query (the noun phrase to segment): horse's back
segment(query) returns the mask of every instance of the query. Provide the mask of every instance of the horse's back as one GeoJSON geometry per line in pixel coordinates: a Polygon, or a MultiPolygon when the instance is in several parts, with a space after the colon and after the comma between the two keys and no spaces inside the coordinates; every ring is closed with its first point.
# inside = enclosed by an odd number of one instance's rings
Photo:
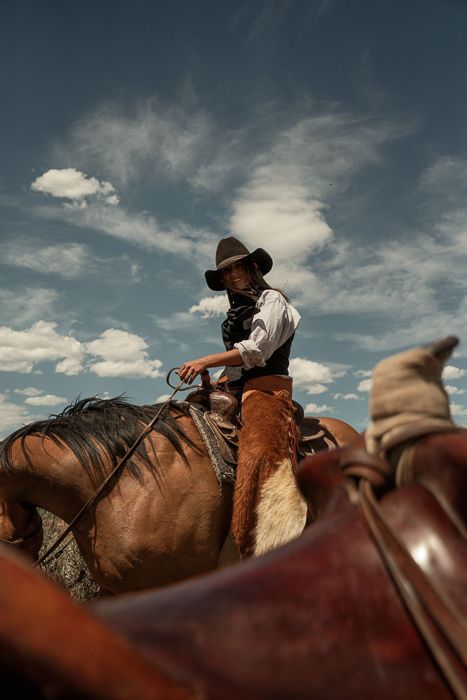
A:
{"type": "Polygon", "coordinates": [[[361,437],[360,433],[349,424],[339,419],[330,417],[313,417],[305,416],[304,421],[316,422],[318,420],[320,425],[324,427],[335,439],[339,447],[347,446],[356,443],[361,437]]]}

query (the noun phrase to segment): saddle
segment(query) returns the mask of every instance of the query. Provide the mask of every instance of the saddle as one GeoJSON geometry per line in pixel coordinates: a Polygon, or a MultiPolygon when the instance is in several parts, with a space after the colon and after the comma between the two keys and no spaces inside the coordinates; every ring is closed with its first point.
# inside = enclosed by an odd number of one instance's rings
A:
{"type": "MultiPolygon", "coordinates": [[[[204,421],[210,429],[216,440],[217,446],[225,462],[230,465],[236,465],[239,437],[242,425],[240,396],[229,390],[226,383],[217,383],[213,386],[208,378],[202,377],[203,386],[188,394],[186,398],[187,402],[202,412],[204,421]]],[[[321,424],[318,418],[305,417],[303,408],[298,402],[293,401],[295,409],[294,416],[299,436],[296,457],[298,461],[319,451],[333,449],[339,446],[337,441],[327,428],[321,424]]]]}

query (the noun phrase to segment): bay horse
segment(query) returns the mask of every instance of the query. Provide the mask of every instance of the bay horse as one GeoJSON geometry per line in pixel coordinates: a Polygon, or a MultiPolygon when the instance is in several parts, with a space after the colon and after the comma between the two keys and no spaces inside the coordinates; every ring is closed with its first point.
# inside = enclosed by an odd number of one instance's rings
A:
{"type": "MultiPolygon", "coordinates": [[[[104,593],[116,594],[169,584],[213,570],[218,566],[220,553],[229,531],[232,505],[232,484],[219,483],[203,442],[184,402],[173,402],[125,466],[114,483],[110,484],[73,528],[72,532],[92,577],[104,593]]],[[[135,406],[120,398],[107,400],[92,398],[78,401],[54,418],[25,426],[7,437],[0,445],[0,539],[14,543],[34,558],[38,555],[42,541],[41,518],[36,508],[43,508],[69,524],[157,412],[160,406],[135,406]]],[[[350,425],[336,419],[320,417],[320,424],[333,435],[337,445],[348,444],[359,435],[350,425]]]]}

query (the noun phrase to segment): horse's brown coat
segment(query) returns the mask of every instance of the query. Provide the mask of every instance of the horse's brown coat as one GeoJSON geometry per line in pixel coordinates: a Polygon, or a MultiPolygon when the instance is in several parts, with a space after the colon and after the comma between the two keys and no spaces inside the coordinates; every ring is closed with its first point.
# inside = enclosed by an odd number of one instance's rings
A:
{"type": "MultiPolygon", "coordinates": [[[[152,442],[147,441],[148,454],[156,466],[153,471],[142,465],[139,481],[124,469],[116,484],[106,490],[73,530],[76,541],[92,576],[105,592],[118,593],[165,585],[215,569],[230,523],[232,500],[232,487],[227,484],[220,488],[201,439],[189,416],[178,416],[177,421],[194,444],[184,446],[188,466],[166,437],[157,433],[153,438],[157,456],[153,451],[152,442]]],[[[0,538],[22,537],[32,529],[24,518],[25,512],[37,518],[35,506],[42,508],[69,522],[95,492],[96,486],[113,467],[111,456],[103,456],[103,473],[98,476],[86,471],[69,448],[62,443],[58,445],[48,437],[27,436],[25,441],[30,461],[24,455],[19,438],[13,443],[11,456],[14,468],[7,472],[0,464],[0,500],[8,504],[7,512],[0,516],[0,538]]],[[[24,545],[33,557],[40,548],[40,538],[24,545]]],[[[351,427],[341,424],[354,433],[351,427]]]]}

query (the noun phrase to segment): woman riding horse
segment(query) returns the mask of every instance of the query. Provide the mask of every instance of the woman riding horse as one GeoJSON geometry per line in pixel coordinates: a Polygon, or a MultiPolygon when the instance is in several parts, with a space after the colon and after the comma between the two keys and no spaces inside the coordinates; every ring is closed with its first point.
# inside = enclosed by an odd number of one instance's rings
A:
{"type": "Polygon", "coordinates": [[[231,305],[221,329],[226,352],[215,353],[185,362],[179,372],[181,378],[190,382],[208,368],[227,366],[224,375],[228,381],[228,389],[242,398],[242,427],[239,448],[237,481],[234,494],[234,506],[232,530],[243,557],[260,553],[299,534],[305,525],[306,509],[295,488],[292,468],[297,440],[292,399],[292,378],[288,375],[289,357],[293,339],[301,317],[282,291],[270,287],[263,276],[271,270],[273,263],[271,256],[260,247],[251,253],[238,239],[231,237],[219,241],[216,253],[216,269],[206,271],[205,276],[208,287],[215,291],[226,290],[231,305]],[[270,541],[271,536],[276,537],[278,521],[285,516],[290,523],[291,512],[296,513],[295,524],[290,531],[279,535],[279,540],[270,541]],[[281,514],[276,495],[278,491],[291,493],[281,514]]]}

